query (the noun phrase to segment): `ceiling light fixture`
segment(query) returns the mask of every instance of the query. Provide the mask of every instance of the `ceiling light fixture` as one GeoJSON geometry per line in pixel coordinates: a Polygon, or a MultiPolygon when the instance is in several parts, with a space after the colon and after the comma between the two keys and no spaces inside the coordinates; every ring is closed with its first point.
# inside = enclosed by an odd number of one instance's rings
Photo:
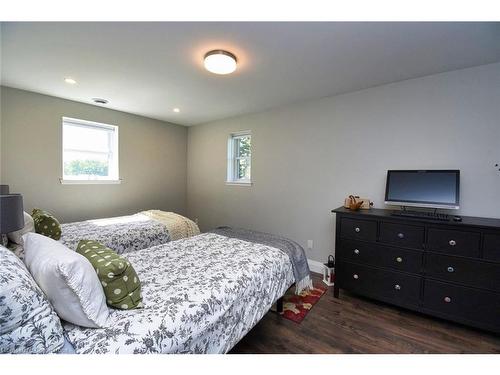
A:
{"type": "Polygon", "coordinates": [[[72,78],[68,77],[64,79],[65,82],[69,84],[73,85],[77,83],[76,80],[75,80],[72,78]]]}
{"type": "Polygon", "coordinates": [[[173,108],[173,112],[178,113],[180,112],[180,109],[178,108],[173,108]]]}
{"type": "Polygon", "coordinates": [[[207,70],[213,73],[221,75],[229,74],[235,71],[237,66],[237,60],[236,56],[229,52],[222,50],[212,50],[205,54],[204,61],[204,65],[207,70]]]}
{"type": "Polygon", "coordinates": [[[104,105],[108,103],[108,100],[100,98],[92,98],[92,100],[94,103],[104,105]]]}

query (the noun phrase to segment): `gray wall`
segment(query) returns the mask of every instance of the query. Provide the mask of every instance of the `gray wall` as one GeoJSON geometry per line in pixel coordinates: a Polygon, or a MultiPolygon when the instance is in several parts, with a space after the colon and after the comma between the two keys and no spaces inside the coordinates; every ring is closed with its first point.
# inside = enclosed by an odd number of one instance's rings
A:
{"type": "Polygon", "coordinates": [[[314,249],[307,254],[309,258],[322,261],[334,248],[333,216],[329,210],[340,205],[347,194],[356,193],[374,200],[377,207],[382,207],[386,170],[393,168],[458,168],[462,170],[461,214],[500,218],[500,173],[493,165],[500,160],[500,64],[493,64],[376,87],[353,93],[293,105],[189,128],[94,106],[4,87],[1,93],[1,135],[0,153],[1,181],[24,195],[26,208],[42,207],[52,211],[64,221],[126,214],[151,207],[176,211],[198,219],[203,230],[227,224],[286,235],[305,246],[308,239],[314,240],[314,249]],[[61,185],[61,116],[66,116],[120,125],[120,174],[124,181],[121,185],[61,185]],[[253,140],[252,187],[225,186],[227,138],[230,132],[252,129],[253,140]]]}
{"type": "Polygon", "coordinates": [[[493,165],[500,160],[500,64],[493,64],[380,86],[357,92],[284,107],[257,114],[248,115],[189,128],[188,139],[188,215],[199,219],[202,230],[226,224],[266,231],[290,237],[305,246],[308,239],[314,240],[314,249],[307,254],[309,258],[322,261],[334,248],[334,220],[330,210],[341,205],[345,196],[352,193],[371,198],[377,207],[383,207],[386,169],[426,169],[456,168],[461,170],[461,214],[500,218],[500,172],[493,165]],[[253,187],[226,186],[226,146],[229,133],[248,129],[252,131],[253,152],[252,169],[253,187]]]}
{"type": "Polygon", "coordinates": [[[139,210],[155,208],[174,211],[185,214],[186,204],[186,183],[187,129],[184,127],[104,108],[6,87],[2,87],[1,104],[2,135],[1,140],[1,180],[11,186],[11,191],[23,193],[25,208],[41,207],[52,212],[63,222],[133,213],[139,210]],[[119,125],[119,166],[122,185],[61,185],[59,179],[62,174],[62,128],[61,121],[63,116],[119,125]]]}
{"type": "MultiPolygon", "coordinates": [[[[2,131],[2,109],[1,100],[2,92],[2,88],[0,85],[0,184],[2,184],[2,143],[1,139],[2,131]]],[[[2,53],[3,55],[2,35],[3,27],[4,27],[2,22],[0,22],[0,83],[2,79],[2,53]]]]}

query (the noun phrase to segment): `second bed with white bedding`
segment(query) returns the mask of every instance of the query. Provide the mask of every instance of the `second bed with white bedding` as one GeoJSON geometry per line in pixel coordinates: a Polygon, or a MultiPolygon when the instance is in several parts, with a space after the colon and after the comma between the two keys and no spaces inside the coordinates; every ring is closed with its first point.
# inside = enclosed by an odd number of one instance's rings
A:
{"type": "Polygon", "coordinates": [[[175,240],[199,234],[199,228],[194,222],[179,214],[157,210],[148,210],[133,215],[91,220],[62,224],[62,236],[60,241],[70,249],[75,250],[79,241],[83,239],[98,241],[120,254],[143,249],[166,243],[175,240]]]}
{"type": "Polygon", "coordinates": [[[72,250],[75,250],[80,240],[94,240],[99,242],[114,250],[119,254],[139,250],[166,243],[170,241],[170,234],[167,228],[162,224],[142,214],[138,213],[133,215],[111,218],[99,219],[63,224],[61,225],[62,229],[62,235],[60,242],[72,250]]]}

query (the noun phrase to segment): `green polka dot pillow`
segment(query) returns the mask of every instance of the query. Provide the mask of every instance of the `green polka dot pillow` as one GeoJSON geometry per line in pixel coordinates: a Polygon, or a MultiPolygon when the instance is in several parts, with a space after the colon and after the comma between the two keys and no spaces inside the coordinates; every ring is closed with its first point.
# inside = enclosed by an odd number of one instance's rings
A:
{"type": "Polygon", "coordinates": [[[142,301],[140,281],[134,269],[128,260],[120,256],[114,251],[96,241],[90,240],[81,240],[77,246],[77,252],[85,257],[89,260],[96,272],[104,291],[108,305],[118,309],[131,309],[143,307],[142,301]]]}
{"type": "Polygon", "coordinates": [[[46,236],[55,240],[59,240],[61,237],[61,226],[58,220],[51,214],[46,211],[36,208],[32,212],[32,216],[34,223],[36,233],[46,236]]]}

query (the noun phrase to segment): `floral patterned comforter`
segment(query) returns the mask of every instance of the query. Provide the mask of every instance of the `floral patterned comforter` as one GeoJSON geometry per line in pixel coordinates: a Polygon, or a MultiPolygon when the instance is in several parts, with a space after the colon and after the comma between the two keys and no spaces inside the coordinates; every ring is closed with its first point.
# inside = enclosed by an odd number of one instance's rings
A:
{"type": "Polygon", "coordinates": [[[290,260],[287,254],[273,247],[248,242],[211,233],[200,235],[125,254],[134,267],[141,280],[144,308],[124,311],[112,309],[107,328],[89,329],[65,323],[64,327],[66,335],[77,353],[226,353],[265,315],[272,305],[295,282],[290,260]]]}
{"type": "Polygon", "coordinates": [[[9,250],[0,245],[0,353],[37,354],[44,354],[55,352],[63,346],[63,329],[59,318],[45,295],[35,281],[22,261],[9,250]]]}
{"type": "Polygon", "coordinates": [[[64,245],[73,250],[75,250],[79,241],[83,239],[94,240],[99,242],[121,254],[131,251],[139,250],[166,243],[170,241],[170,235],[166,226],[161,223],[142,214],[135,214],[135,215],[93,220],[62,224],[62,236],[60,240],[64,245]]]}

